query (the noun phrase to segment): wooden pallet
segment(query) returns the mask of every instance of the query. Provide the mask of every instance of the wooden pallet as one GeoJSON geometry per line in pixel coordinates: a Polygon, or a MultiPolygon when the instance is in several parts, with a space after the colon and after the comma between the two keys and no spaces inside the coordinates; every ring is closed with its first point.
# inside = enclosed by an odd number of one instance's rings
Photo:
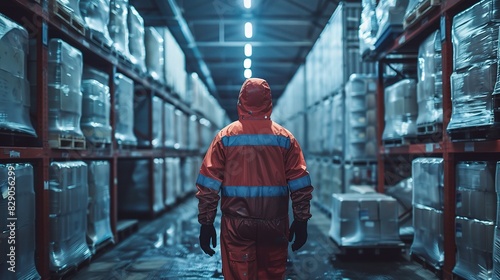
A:
{"type": "Polygon", "coordinates": [[[458,142],[461,141],[470,141],[487,140],[491,140],[500,138],[500,128],[496,125],[488,125],[484,126],[480,126],[461,128],[450,130],[447,131],[452,141],[458,142]]]}
{"type": "Polygon", "coordinates": [[[442,279],[442,268],[438,266],[434,265],[429,262],[423,257],[419,255],[415,254],[410,254],[411,260],[422,265],[423,268],[430,271],[436,275],[439,279],[442,279]]]}
{"type": "Polygon", "coordinates": [[[86,28],[84,22],[79,18],[75,16],[73,11],[64,5],[60,3],[56,0],[52,0],[52,11],[53,15],[65,24],[82,35],[85,36],[86,32],[86,28]]]}
{"type": "Polygon", "coordinates": [[[383,139],[382,141],[384,146],[389,147],[393,147],[400,146],[409,145],[413,143],[417,143],[416,138],[412,137],[407,137],[409,138],[403,137],[399,137],[401,138],[383,139]]]}
{"type": "Polygon", "coordinates": [[[422,20],[423,16],[424,17],[432,10],[439,7],[441,3],[441,0],[424,0],[417,4],[417,5],[405,18],[403,24],[403,28],[406,29],[412,26],[416,23],[422,20]]]}
{"type": "Polygon", "coordinates": [[[66,149],[85,150],[86,148],[86,142],[85,138],[81,137],[72,136],[66,135],[51,135],[50,134],[48,143],[51,148],[62,149],[66,149]]]}
{"type": "Polygon", "coordinates": [[[80,263],[76,265],[69,266],[62,270],[57,272],[52,272],[50,279],[55,279],[59,280],[68,279],[75,275],[78,271],[90,265],[92,259],[93,258],[89,257],[88,258],[84,260],[80,263]]]}
{"type": "Polygon", "coordinates": [[[103,40],[102,35],[95,31],[91,30],[90,29],[87,33],[87,38],[107,53],[111,55],[113,52],[112,42],[105,42],[107,41],[103,40]]]}
{"type": "Polygon", "coordinates": [[[442,128],[443,124],[441,123],[425,123],[427,124],[423,124],[417,125],[417,134],[420,135],[430,135],[441,134],[442,132],[442,128]]]}

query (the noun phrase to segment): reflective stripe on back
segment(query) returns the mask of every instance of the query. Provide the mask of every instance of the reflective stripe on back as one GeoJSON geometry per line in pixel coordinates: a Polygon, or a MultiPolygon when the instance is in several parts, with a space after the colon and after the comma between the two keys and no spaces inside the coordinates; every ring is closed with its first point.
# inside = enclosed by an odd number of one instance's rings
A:
{"type": "Polygon", "coordinates": [[[268,197],[287,196],[289,192],[287,186],[223,186],[221,192],[223,196],[234,197],[268,197]]]}

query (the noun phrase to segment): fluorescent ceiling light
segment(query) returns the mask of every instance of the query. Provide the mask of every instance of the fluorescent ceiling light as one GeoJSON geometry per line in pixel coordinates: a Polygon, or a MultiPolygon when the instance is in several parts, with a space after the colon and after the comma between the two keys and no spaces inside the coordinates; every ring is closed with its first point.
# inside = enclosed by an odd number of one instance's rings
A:
{"type": "Polygon", "coordinates": [[[247,43],[246,45],[245,43],[244,50],[245,56],[250,57],[252,56],[252,45],[247,43]]]}
{"type": "Polygon", "coordinates": [[[244,61],[244,68],[248,69],[252,67],[251,66],[252,62],[250,58],[246,58],[244,61]]]}
{"type": "Polygon", "coordinates": [[[250,22],[246,22],[245,25],[245,37],[248,38],[252,38],[253,36],[253,32],[252,23],[250,22]]]}
{"type": "Polygon", "coordinates": [[[244,6],[246,9],[250,9],[252,5],[252,1],[250,0],[244,0],[244,6]]]}
{"type": "Polygon", "coordinates": [[[252,77],[252,70],[250,69],[245,69],[244,72],[244,77],[247,78],[247,79],[252,77]]]}

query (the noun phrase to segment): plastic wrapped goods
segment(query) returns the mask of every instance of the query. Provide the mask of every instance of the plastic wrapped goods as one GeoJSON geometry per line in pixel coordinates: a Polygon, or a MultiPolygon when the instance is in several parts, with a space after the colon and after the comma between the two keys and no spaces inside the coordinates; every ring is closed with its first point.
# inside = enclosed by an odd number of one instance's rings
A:
{"type": "Polygon", "coordinates": [[[188,149],[192,151],[199,150],[200,146],[199,140],[200,136],[200,124],[197,117],[193,115],[189,117],[189,126],[188,131],[189,135],[188,140],[188,149]]]}
{"type": "Polygon", "coordinates": [[[169,103],[165,103],[164,106],[164,113],[163,111],[164,117],[164,146],[168,148],[175,148],[176,140],[177,125],[178,125],[176,121],[175,106],[169,103]]]}
{"type": "Polygon", "coordinates": [[[473,66],[466,71],[460,73],[454,72],[451,77],[452,105],[452,113],[450,122],[446,130],[452,130],[467,127],[473,127],[485,125],[490,125],[494,123],[493,104],[492,96],[497,78],[497,65],[496,61],[488,61],[483,64],[473,66]]]}
{"type": "Polygon", "coordinates": [[[402,27],[405,14],[408,4],[408,0],[380,0],[376,8],[376,14],[379,28],[377,34],[377,40],[380,39],[386,30],[392,26],[395,26],[400,28],[402,27]]]}
{"type": "Polygon", "coordinates": [[[110,96],[108,84],[109,83],[109,79],[107,75],[94,69],[90,69],[86,68],[83,75],[82,86],[83,99],[82,104],[82,115],[80,124],[83,132],[87,140],[92,143],[111,143],[110,107],[110,96]]]}
{"type": "Polygon", "coordinates": [[[164,143],[163,138],[163,127],[164,129],[163,120],[163,100],[156,96],[152,97],[146,94],[147,95],[136,96],[134,106],[134,132],[138,140],[138,146],[143,147],[151,146],[155,148],[162,147],[164,143]],[[151,119],[153,123],[149,123],[151,119]]]}
{"type": "Polygon", "coordinates": [[[176,135],[176,142],[174,146],[176,149],[180,149],[183,150],[187,148],[188,134],[188,119],[185,113],[179,110],[175,110],[176,120],[177,124],[176,125],[177,130],[176,135]]]}
{"type": "Polygon", "coordinates": [[[165,171],[165,163],[163,158],[155,158],[153,162],[154,164],[154,183],[153,181],[154,190],[153,211],[156,213],[163,210],[165,206],[164,201],[165,203],[164,193],[163,195],[165,175],[164,173],[165,171]]]}
{"type": "Polygon", "coordinates": [[[176,195],[176,183],[178,178],[178,174],[176,174],[175,163],[175,158],[164,158],[166,172],[165,173],[165,183],[164,187],[165,189],[164,191],[165,195],[164,199],[164,204],[167,206],[171,206],[175,204],[177,198],[176,195]]]}
{"type": "Polygon", "coordinates": [[[456,257],[456,264],[452,272],[466,279],[492,279],[493,267],[493,250],[494,232],[495,226],[493,222],[470,219],[462,217],[456,217],[455,230],[455,238],[457,250],[456,257]]]}
{"type": "MultiPolygon", "coordinates": [[[[443,265],[444,259],[444,237],[443,214],[442,210],[438,210],[418,204],[414,204],[413,209],[413,216],[414,238],[410,249],[412,254],[415,254],[422,257],[430,264],[439,269],[443,265]]],[[[418,185],[414,185],[415,189],[418,185]]]]}
{"type": "Polygon", "coordinates": [[[359,29],[360,53],[362,54],[366,52],[366,51],[370,51],[374,50],[374,46],[379,27],[375,11],[375,5],[371,6],[372,5],[368,5],[363,7],[361,14],[361,19],[359,29]]]}
{"type": "Polygon", "coordinates": [[[48,77],[49,121],[49,134],[62,135],[67,135],[83,137],[80,125],[80,121],[82,113],[82,96],[81,87],[83,60],[81,52],[59,39],[51,39],[49,43],[48,77]]]}
{"type": "Polygon", "coordinates": [[[73,162],[52,162],[50,166],[49,194],[50,200],[49,212],[50,234],[49,253],[50,259],[50,270],[55,273],[59,273],[71,267],[77,266],[84,261],[92,256],[86,241],[87,225],[87,215],[89,199],[88,192],[88,171],[87,166],[84,162],[78,161],[73,162]]]}
{"type": "Polygon", "coordinates": [[[146,52],[144,40],[144,23],[143,19],[134,7],[131,4],[129,7],[127,20],[129,33],[129,49],[132,63],[136,65],[142,72],[146,72],[146,66],[145,62],[146,58],[146,52]]]}
{"type": "Polygon", "coordinates": [[[494,24],[500,22],[500,1],[496,0],[482,0],[471,7],[457,14],[453,19],[453,24],[452,29],[461,28],[467,29],[470,31],[480,26],[490,24],[494,24]]]}
{"type": "Polygon", "coordinates": [[[119,52],[128,58],[129,58],[130,54],[129,49],[129,34],[127,22],[129,0],[110,0],[110,15],[108,27],[109,33],[111,38],[113,42],[113,47],[119,52]]]}
{"type": "Polygon", "coordinates": [[[109,240],[114,243],[113,234],[111,230],[110,211],[111,207],[110,202],[110,173],[111,171],[109,162],[105,161],[93,161],[87,162],[88,168],[88,190],[89,200],[87,220],[87,241],[92,253],[95,254],[97,246],[109,240]]]}
{"type": "Polygon", "coordinates": [[[382,138],[385,140],[416,136],[417,129],[416,126],[416,121],[418,113],[416,93],[416,81],[411,79],[405,79],[394,84],[385,89],[385,127],[382,138]]]}
{"type": "MultiPolygon", "coordinates": [[[[167,85],[172,88],[173,92],[181,97],[185,101],[189,102],[189,97],[186,92],[186,86],[187,74],[185,70],[185,55],[182,49],[168,28],[157,29],[164,39],[164,56],[165,61],[163,71],[165,80],[167,85]]],[[[208,93],[205,86],[199,83],[199,85],[204,94],[208,93]]],[[[207,108],[200,107],[202,110],[206,110],[207,108]]]]}
{"type": "Polygon", "coordinates": [[[408,3],[407,10],[406,8],[405,18],[416,9],[416,8],[420,3],[424,1],[425,0],[409,0],[408,3]]]}
{"type": "Polygon", "coordinates": [[[28,32],[22,27],[0,14],[0,129],[24,133],[34,136],[37,136],[30,120],[30,89],[27,77],[28,43],[28,32]]]}
{"type": "Polygon", "coordinates": [[[146,67],[148,72],[154,80],[164,81],[163,71],[164,67],[164,42],[162,36],[153,27],[149,27],[145,29],[145,36],[146,60],[146,67]]]}
{"type": "Polygon", "coordinates": [[[29,164],[0,164],[0,190],[3,194],[0,198],[0,235],[0,278],[5,280],[26,279],[40,279],[35,264],[35,203],[34,180],[33,167],[29,164]],[[10,254],[9,236],[11,231],[15,231],[16,248],[15,253],[15,274],[7,269],[13,265],[8,263],[9,260],[7,255],[10,254]],[[15,211],[12,216],[9,210],[12,206],[8,199],[10,196],[15,197],[16,207],[15,211]],[[10,222],[7,218],[14,218],[18,218],[15,222],[15,227],[9,226],[10,222]]]}
{"type": "Polygon", "coordinates": [[[115,84],[115,122],[116,126],[115,131],[115,138],[119,146],[120,145],[124,145],[137,146],[137,139],[134,133],[134,106],[133,102],[134,96],[134,82],[127,77],[119,73],[117,73],[114,80],[115,84]]]}
{"type": "Polygon", "coordinates": [[[376,193],[370,194],[352,194],[333,194],[332,214],[331,225],[329,233],[330,237],[338,244],[342,246],[361,245],[400,244],[398,222],[398,203],[394,198],[381,194],[376,193]]]}
{"type": "Polygon", "coordinates": [[[60,4],[64,6],[64,7],[68,9],[72,12],[72,16],[83,22],[83,20],[81,16],[80,7],[80,1],[82,0],[55,0],[60,4]]]}
{"type": "Polygon", "coordinates": [[[108,46],[111,46],[113,42],[109,34],[108,29],[108,25],[110,17],[110,0],[80,0],[80,11],[86,25],[97,38],[103,43],[108,46]]]}
{"type": "Polygon", "coordinates": [[[442,71],[441,44],[440,31],[438,30],[431,34],[420,46],[418,56],[418,75],[417,92],[418,112],[417,125],[420,125],[432,123],[442,123],[442,117],[443,113],[442,106],[442,71]]]}
{"type": "Polygon", "coordinates": [[[440,210],[443,210],[443,189],[444,183],[443,158],[417,158],[412,161],[412,175],[414,187],[413,190],[413,203],[414,205],[418,204],[440,210]]]}

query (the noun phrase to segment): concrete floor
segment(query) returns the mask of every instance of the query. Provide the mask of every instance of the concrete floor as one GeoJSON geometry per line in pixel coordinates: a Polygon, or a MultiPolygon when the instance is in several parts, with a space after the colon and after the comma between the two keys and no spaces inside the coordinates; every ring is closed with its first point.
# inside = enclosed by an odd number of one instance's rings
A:
{"type": "MultiPolygon", "coordinates": [[[[216,249],[216,255],[210,257],[202,252],[198,244],[199,226],[197,222],[197,202],[196,198],[191,198],[157,219],[142,224],[138,232],[134,234],[107,252],[94,259],[91,264],[68,278],[80,280],[114,280],[171,279],[223,279],[221,272],[220,245],[216,249]]],[[[327,235],[330,221],[327,215],[313,205],[312,210],[313,218],[309,221],[308,241],[305,246],[296,252],[289,252],[289,259],[287,265],[287,279],[337,279],[342,280],[369,279],[380,280],[423,279],[427,280],[438,279],[433,273],[425,269],[419,264],[409,261],[405,254],[396,253],[373,256],[356,255],[348,258],[337,258],[339,250],[327,235]]],[[[216,221],[217,232],[219,236],[220,215],[216,221]]]]}

